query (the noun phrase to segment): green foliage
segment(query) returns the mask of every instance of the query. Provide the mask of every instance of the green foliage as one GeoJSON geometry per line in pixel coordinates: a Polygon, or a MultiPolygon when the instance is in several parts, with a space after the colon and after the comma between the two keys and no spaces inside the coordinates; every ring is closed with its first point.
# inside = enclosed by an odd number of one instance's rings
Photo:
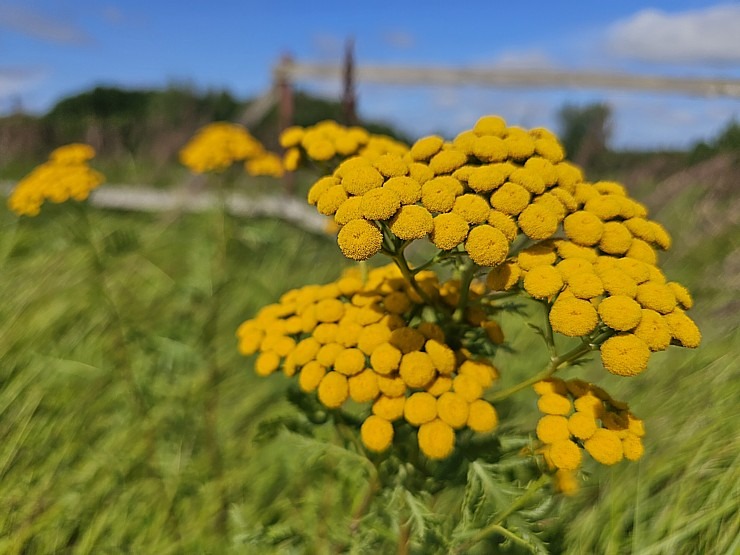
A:
{"type": "Polygon", "coordinates": [[[733,119],[720,133],[716,138],[707,142],[701,141],[695,145],[689,154],[689,162],[694,163],[706,160],[720,153],[735,153],[740,152],[740,123],[733,119]]]}
{"type": "MultiPolygon", "coordinates": [[[[176,153],[199,127],[214,121],[238,121],[254,100],[236,98],[226,90],[200,91],[186,84],[174,84],[164,89],[148,89],[134,90],[100,86],[62,99],[42,117],[15,115],[0,119],[0,142],[9,146],[0,156],[0,177],[19,179],[57,147],[70,142],[89,142],[98,149],[97,163],[111,180],[137,183],[172,184],[182,179],[176,153]]],[[[327,119],[342,119],[341,102],[297,90],[294,97],[294,121],[296,125],[308,126],[327,119]]],[[[269,150],[278,151],[278,107],[274,106],[261,120],[252,124],[250,130],[269,150]]],[[[402,134],[390,124],[364,120],[360,124],[373,133],[382,133],[404,140],[402,134]]]]}
{"type": "Polygon", "coordinates": [[[560,131],[559,135],[564,148],[569,158],[579,165],[586,166],[593,162],[595,158],[604,153],[607,149],[610,133],[611,108],[606,104],[600,103],[581,106],[567,104],[560,109],[558,116],[560,123],[560,131]]]}

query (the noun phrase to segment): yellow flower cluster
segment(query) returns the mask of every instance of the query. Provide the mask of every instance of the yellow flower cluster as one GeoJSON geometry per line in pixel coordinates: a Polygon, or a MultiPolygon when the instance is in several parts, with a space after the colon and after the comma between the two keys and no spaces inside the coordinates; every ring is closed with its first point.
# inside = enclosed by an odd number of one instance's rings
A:
{"type": "MultiPolygon", "coordinates": [[[[542,240],[553,236],[567,215],[577,208],[576,185],[582,182],[581,170],[563,160],[563,151],[555,136],[543,129],[526,130],[507,126],[500,117],[487,116],[480,119],[472,130],[464,131],[450,143],[437,136],[428,136],[417,141],[407,153],[389,153],[373,159],[349,158],[331,175],[318,180],[309,194],[309,200],[322,214],[334,216],[341,227],[357,219],[372,223],[373,227],[388,227],[399,239],[410,240],[428,237],[439,249],[450,250],[462,244],[474,263],[483,266],[496,266],[506,258],[510,244],[520,232],[532,240],[542,240]]],[[[348,258],[371,257],[378,249],[357,248],[356,242],[377,234],[365,224],[354,224],[347,235],[343,251],[348,258]],[[361,235],[356,232],[359,227],[367,231],[361,235]]]]}
{"type": "MultiPolygon", "coordinates": [[[[316,391],[320,402],[330,409],[340,408],[347,400],[371,404],[371,413],[361,425],[361,439],[370,451],[384,451],[392,445],[395,426],[404,421],[417,429],[418,448],[430,459],[441,459],[450,455],[454,448],[457,431],[466,427],[477,432],[489,432],[497,426],[496,409],[481,397],[499,375],[488,361],[477,359],[464,349],[452,350],[440,325],[411,316],[418,313],[423,302],[409,286],[395,265],[371,270],[365,284],[356,271],[349,270],[337,281],[324,286],[312,285],[289,291],[277,303],[263,308],[256,317],[243,323],[237,331],[240,352],[245,355],[258,354],[254,368],[259,375],[266,376],[280,369],[288,376],[297,376],[300,388],[306,392],[316,391]]],[[[439,295],[440,284],[433,272],[420,272],[416,279],[429,295],[439,295]]]]}
{"type": "MultiPolygon", "coordinates": [[[[658,244],[655,233],[644,240],[634,237],[628,225],[635,229],[636,217],[621,223],[612,221],[605,224],[592,213],[580,210],[565,218],[565,230],[570,239],[551,239],[538,242],[491,270],[487,277],[487,286],[494,291],[510,290],[518,287],[531,297],[551,303],[549,318],[553,331],[572,337],[597,335],[610,330],[615,333],[600,346],[602,362],[607,370],[617,375],[632,376],[646,369],[651,352],[664,350],[671,344],[692,348],[699,347],[701,336],[698,327],[685,313],[694,303],[686,287],[676,282],[668,282],[652,256],[649,260],[627,250],[619,254],[608,253],[594,243],[599,234],[592,231],[610,224],[619,225],[630,242],[641,241],[649,249],[648,238],[656,244],[668,246],[667,233],[658,244]]],[[[584,191],[599,185],[578,184],[584,191]]],[[[642,218],[646,226],[651,227],[652,222],[642,218]]]]}
{"type": "Polygon", "coordinates": [[[573,493],[578,490],[574,475],[582,462],[582,450],[586,451],[596,461],[605,465],[613,465],[624,459],[635,461],[641,458],[644,451],[642,440],[645,425],[629,411],[627,404],[613,399],[607,392],[597,386],[578,380],[565,381],[555,378],[536,383],[534,388],[538,395],[538,409],[545,415],[539,420],[536,430],[537,437],[545,445],[541,451],[549,467],[556,469],[556,486],[565,493],[573,493]]]}
{"type": "Polygon", "coordinates": [[[391,153],[401,155],[408,151],[408,146],[388,136],[371,134],[361,127],[345,127],[334,121],[326,120],[309,127],[294,126],[287,129],[280,135],[280,144],[286,150],[283,160],[283,164],[286,171],[296,171],[304,157],[315,162],[325,162],[342,159],[357,155],[372,161],[382,155],[391,153]]]}
{"type": "Polygon", "coordinates": [[[262,153],[252,158],[245,161],[245,171],[252,176],[266,176],[278,178],[284,176],[284,171],[282,161],[278,155],[263,150],[262,153]]]}
{"type": "Polygon", "coordinates": [[[48,161],[36,167],[16,185],[8,200],[8,207],[18,215],[34,216],[38,215],[43,202],[47,200],[56,203],[62,203],[71,198],[78,201],[87,199],[91,191],[104,182],[105,176],[89,167],[86,162],[95,156],[95,151],[90,145],[75,143],[57,148],[51,153],[48,161]]]}
{"type": "Polygon", "coordinates": [[[226,170],[235,162],[264,157],[266,153],[261,143],[256,139],[241,125],[227,122],[215,122],[201,128],[180,151],[179,156],[181,163],[195,173],[217,172],[226,170]]]}

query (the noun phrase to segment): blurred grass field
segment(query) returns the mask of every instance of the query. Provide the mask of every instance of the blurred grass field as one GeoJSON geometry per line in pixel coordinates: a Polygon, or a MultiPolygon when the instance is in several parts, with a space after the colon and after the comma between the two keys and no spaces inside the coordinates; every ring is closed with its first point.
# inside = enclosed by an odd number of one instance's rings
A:
{"type": "MultiPolygon", "coordinates": [[[[234,331],[240,323],[289,288],[332,280],[347,264],[330,236],[312,236],[279,221],[235,221],[223,255],[217,246],[225,224],[220,214],[148,216],[90,210],[86,215],[70,205],[44,207],[40,218],[18,220],[6,211],[0,212],[0,260],[2,264],[0,326],[0,553],[325,553],[350,542],[350,513],[365,489],[362,459],[287,433],[270,442],[253,442],[259,421],[295,411],[285,400],[287,378],[259,379],[236,349],[234,331]]],[[[597,361],[566,373],[598,382],[647,422],[646,453],[641,462],[613,467],[585,466],[588,475],[579,496],[561,501],[557,517],[546,522],[553,553],[736,553],[740,548],[740,440],[738,424],[740,333],[737,320],[740,280],[738,194],[692,183],[663,200],[647,185],[636,193],[674,236],[674,248],[662,257],[666,274],[688,286],[696,300],[692,314],[705,335],[697,351],[674,348],[654,356],[647,372],[631,380],[608,376],[597,361]]],[[[522,354],[539,341],[516,315],[508,315],[503,324],[515,353],[500,353],[497,360],[506,386],[541,368],[522,354]]],[[[534,395],[525,392],[501,413],[533,430],[537,419],[534,395]]]]}

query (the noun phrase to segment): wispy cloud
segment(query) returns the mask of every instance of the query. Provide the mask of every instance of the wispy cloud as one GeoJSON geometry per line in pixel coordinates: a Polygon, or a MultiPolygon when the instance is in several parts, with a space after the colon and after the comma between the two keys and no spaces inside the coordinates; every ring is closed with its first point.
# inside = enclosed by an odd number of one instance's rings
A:
{"type": "Polygon", "coordinates": [[[394,30],[389,30],[383,33],[382,37],[383,43],[392,48],[400,50],[406,50],[414,47],[416,42],[414,36],[409,32],[404,30],[396,29],[394,30]]]}
{"type": "Polygon", "coordinates": [[[0,5],[0,27],[35,38],[62,44],[80,45],[94,43],[93,38],[83,29],[70,22],[53,19],[35,10],[19,6],[7,5],[0,5]]]}
{"type": "Polygon", "coordinates": [[[113,24],[118,24],[123,22],[126,18],[122,10],[118,7],[114,5],[105,5],[100,12],[103,19],[107,22],[113,24]]]}
{"type": "Polygon", "coordinates": [[[336,35],[328,33],[314,33],[311,38],[312,54],[321,60],[330,60],[336,62],[341,59],[345,46],[345,40],[336,35]]]}
{"type": "Polygon", "coordinates": [[[47,72],[41,68],[9,67],[0,67],[0,112],[2,112],[18,99],[25,93],[31,91],[45,80],[47,76],[47,72]]]}
{"type": "Polygon", "coordinates": [[[609,50],[616,55],[643,61],[666,63],[700,63],[723,64],[740,62],[740,41],[737,36],[740,25],[740,4],[727,4],[714,6],[699,10],[669,13],[653,9],[642,10],[625,20],[617,22],[609,29],[607,43],[609,50]]]}

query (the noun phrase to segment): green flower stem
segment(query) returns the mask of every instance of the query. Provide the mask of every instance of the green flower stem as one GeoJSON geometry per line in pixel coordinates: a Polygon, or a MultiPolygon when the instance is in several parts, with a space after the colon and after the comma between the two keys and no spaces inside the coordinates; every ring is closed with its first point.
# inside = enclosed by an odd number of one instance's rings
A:
{"type": "Polygon", "coordinates": [[[458,546],[453,552],[454,554],[464,553],[490,535],[498,533],[526,546],[528,544],[503,526],[503,522],[512,514],[527,504],[536,493],[551,480],[549,474],[543,474],[535,481],[529,484],[525,492],[519,497],[491,523],[479,531],[469,540],[458,546]]]}
{"type": "Polygon", "coordinates": [[[459,302],[452,317],[453,321],[459,323],[463,321],[469,298],[470,286],[478,266],[468,258],[463,264],[461,273],[460,296],[459,302]]]}
{"type": "Polygon", "coordinates": [[[498,392],[488,397],[487,400],[491,402],[500,401],[540,381],[548,378],[558,371],[574,363],[584,355],[598,348],[598,343],[591,343],[585,342],[563,355],[552,358],[550,362],[543,370],[531,377],[513,386],[498,392]]]}
{"type": "Polygon", "coordinates": [[[414,274],[416,274],[444,260],[461,256],[467,253],[460,251],[456,251],[440,251],[433,257],[410,271],[414,274]]]}
{"type": "Polygon", "coordinates": [[[549,319],[549,315],[551,307],[547,302],[543,301],[541,305],[544,311],[544,318],[545,322],[544,333],[544,338],[547,345],[548,351],[552,361],[557,357],[557,351],[554,340],[553,330],[549,319]]]}
{"type": "Polygon", "coordinates": [[[227,261],[228,263],[227,243],[232,233],[230,217],[227,210],[227,202],[228,186],[219,179],[213,186],[216,190],[219,202],[219,209],[216,234],[217,249],[212,262],[212,293],[210,305],[203,328],[203,346],[209,360],[208,373],[206,384],[207,388],[203,417],[205,426],[206,444],[209,455],[211,471],[217,486],[217,493],[219,500],[219,507],[215,522],[216,531],[220,534],[226,534],[228,525],[228,502],[226,489],[223,479],[224,464],[220,444],[218,427],[220,398],[219,389],[223,376],[222,370],[218,360],[218,349],[216,343],[218,335],[218,327],[222,306],[222,298],[228,274],[227,261]]]}
{"type": "Polygon", "coordinates": [[[437,306],[424,290],[419,285],[403,254],[403,250],[401,250],[389,255],[400,271],[405,279],[424,302],[426,304],[432,307],[436,307],[437,306]]]}

